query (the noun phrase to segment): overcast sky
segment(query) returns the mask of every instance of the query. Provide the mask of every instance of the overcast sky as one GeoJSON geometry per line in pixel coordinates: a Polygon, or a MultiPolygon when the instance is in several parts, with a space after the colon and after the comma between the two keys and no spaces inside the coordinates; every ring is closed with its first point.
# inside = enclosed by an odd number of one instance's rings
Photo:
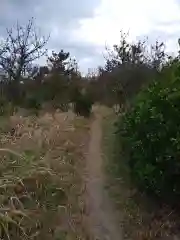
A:
{"type": "Polygon", "coordinates": [[[180,0],[104,0],[0,0],[0,37],[3,37],[5,28],[13,25],[18,19],[20,23],[28,22],[26,21],[32,17],[35,17],[37,25],[41,27],[42,31],[45,35],[50,33],[51,37],[48,44],[50,50],[60,51],[62,48],[66,51],[70,51],[71,55],[76,57],[80,67],[83,72],[87,72],[87,68],[94,68],[103,63],[103,52],[106,44],[110,46],[118,42],[120,30],[130,31],[130,39],[135,40],[145,36],[149,36],[150,41],[161,39],[166,41],[168,51],[175,51],[177,48],[177,40],[180,35],[180,0]]]}

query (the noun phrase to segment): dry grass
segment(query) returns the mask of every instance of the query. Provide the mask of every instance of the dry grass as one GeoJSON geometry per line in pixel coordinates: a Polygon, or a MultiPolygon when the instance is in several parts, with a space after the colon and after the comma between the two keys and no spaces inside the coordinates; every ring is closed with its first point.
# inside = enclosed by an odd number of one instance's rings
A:
{"type": "Polygon", "coordinates": [[[70,239],[86,239],[86,232],[83,223],[83,217],[84,205],[82,196],[84,189],[82,181],[83,161],[85,146],[88,139],[89,121],[85,119],[75,117],[72,112],[67,113],[45,114],[39,118],[35,117],[26,117],[14,116],[7,120],[1,121],[1,131],[0,138],[1,142],[0,151],[0,239],[10,239],[14,240],[25,239],[51,239],[55,240],[70,239]]]}

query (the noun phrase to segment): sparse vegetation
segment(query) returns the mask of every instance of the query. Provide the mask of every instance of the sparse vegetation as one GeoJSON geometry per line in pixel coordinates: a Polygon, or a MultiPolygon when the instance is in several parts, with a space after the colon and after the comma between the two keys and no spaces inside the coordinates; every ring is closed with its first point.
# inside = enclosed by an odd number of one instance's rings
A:
{"type": "MultiPolygon", "coordinates": [[[[83,206],[79,204],[82,196],[83,154],[84,149],[83,144],[88,138],[88,126],[93,104],[105,105],[109,107],[112,116],[112,110],[116,109],[117,121],[114,127],[115,134],[110,132],[108,136],[108,142],[112,140],[108,165],[111,175],[111,181],[114,175],[116,197],[122,200],[119,208],[124,208],[125,220],[129,213],[128,223],[137,231],[132,239],[154,239],[166,233],[173,234],[178,224],[177,214],[179,210],[180,188],[179,181],[180,177],[179,160],[179,141],[180,129],[179,95],[180,57],[179,52],[175,58],[165,54],[165,43],[157,41],[154,45],[149,46],[146,41],[128,42],[128,35],[121,32],[120,42],[111,49],[106,48],[106,62],[104,67],[100,66],[95,72],[83,77],[79,70],[77,62],[70,53],[63,50],[51,53],[47,58],[47,63],[43,66],[35,65],[34,61],[47,54],[46,44],[49,37],[39,35],[32,18],[26,25],[17,24],[15,28],[7,29],[7,38],[0,43],[0,66],[6,74],[0,82],[0,161],[0,238],[5,240],[28,239],[88,239],[82,222],[83,206]],[[153,202],[156,213],[154,214],[150,206],[151,215],[147,212],[141,200],[148,204],[153,202]],[[169,227],[165,220],[172,222],[170,218],[176,219],[176,227],[169,227]],[[118,196],[118,186],[123,189],[123,199],[118,196]],[[19,113],[27,110],[26,117],[19,113]],[[156,221],[159,215],[162,221],[156,221]],[[147,220],[144,226],[143,220],[147,220]]],[[[114,114],[107,123],[106,129],[111,129],[113,120],[116,118],[114,114]]]]}

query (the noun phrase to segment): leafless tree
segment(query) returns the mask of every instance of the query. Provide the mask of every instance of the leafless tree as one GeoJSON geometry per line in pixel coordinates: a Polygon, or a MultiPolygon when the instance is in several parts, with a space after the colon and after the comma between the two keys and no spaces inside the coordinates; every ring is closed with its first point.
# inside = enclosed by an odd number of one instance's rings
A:
{"type": "Polygon", "coordinates": [[[7,38],[2,41],[0,45],[0,67],[2,67],[7,74],[9,80],[14,80],[14,82],[18,83],[21,81],[21,77],[26,75],[27,73],[28,66],[32,64],[34,60],[35,60],[46,54],[46,49],[44,48],[49,38],[49,37],[40,36],[40,34],[35,27],[34,23],[33,18],[28,21],[27,25],[23,26],[19,25],[19,23],[13,28],[7,30],[7,38]]]}

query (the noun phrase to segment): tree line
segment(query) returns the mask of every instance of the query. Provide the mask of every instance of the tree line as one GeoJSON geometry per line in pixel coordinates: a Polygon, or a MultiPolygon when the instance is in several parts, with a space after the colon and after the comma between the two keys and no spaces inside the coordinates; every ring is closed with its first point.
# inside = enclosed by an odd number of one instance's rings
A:
{"type": "Polygon", "coordinates": [[[180,87],[180,58],[179,51],[175,57],[167,55],[165,51],[165,43],[157,41],[153,45],[149,45],[146,40],[142,40],[132,43],[127,40],[129,35],[120,31],[120,41],[110,49],[106,48],[106,57],[105,66],[99,66],[95,72],[84,77],[81,74],[76,60],[71,58],[70,53],[63,50],[55,52],[48,56],[46,47],[49,37],[40,36],[31,19],[25,27],[17,24],[15,28],[7,29],[7,38],[2,41],[0,45],[0,66],[7,75],[0,82],[1,93],[0,98],[0,111],[1,115],[14,112],[18,106],[33,109],[38,112],[47,101],[54,109],[58,108],[63,111],[67,111],[70,103],[74,104],[74,111],[78,114],[85,116],[89,116],[91,111],[92,104],[97,103],[109,106],[109,107],[118,106],[118,113],[121,113],[117,126],[117,138],[121,139],[121,143],[124,147],[126,156],[128,156],[127,163],[132,172],[132,177],[142,189],[166,200],[178,203],[180,196],[180,187],[179,183],[180,169],[178,161],[180,140],[179,109],[180,97],[179,93],[180,87]],[[47,56],[47,64],[43,66],[34,65],[34,61],[43,56],[47,56]]]}
{"type": "Polygon", "coordinates": [[[1,105],[6,105],[6,102],[10,102],[14,105],[21,105],[25,103],[26,107],[34,104],[36,108],[45,101],[52,101],[54,105],[64,106],[69,102],[73,100],[74,96],[83,89],[87,92],[92,101],[100,102],[108,105],[119,104],[121,107],[126,101],[126,105],[135,94],[146,84],[153,79],[162,66],[168,59],[164,51],[165,47],[164,43],[157,42],[151,47],[149,52],[146,41],[141,41],[131,44],[127,41],[127,34],[121,32],[119,45],[113,45],[113,50],[106,49],[106,63],[104,67],[99,67],[95,73],[84,77],[81,76],[76,60],[71,58],[70,53],[63,50],[56,52],[52,52],[51,56],[47,56],[47,49],[45,48],[50,36],[40,36],[32,18],[25,26],[21,26],[18,22],[15,27],[7,30],[7,38],[2,41],[0,45],[0,66],[7,75],[1,82],[1,105]],[[35,65],[35,61],[45,55],[47,59],[47,64],[43,66],[35,65]]]}

